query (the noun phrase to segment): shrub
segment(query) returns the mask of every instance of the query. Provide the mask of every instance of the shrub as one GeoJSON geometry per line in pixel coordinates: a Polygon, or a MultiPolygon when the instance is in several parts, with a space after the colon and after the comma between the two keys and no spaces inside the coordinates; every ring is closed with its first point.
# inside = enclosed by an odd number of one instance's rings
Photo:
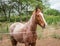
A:
{"type": "Polygon", "coordinates": [[[44,14],[51,15],[56,15],[54,16],[60,15],[60,12],[58,10],[52,9],[48,9],[44,11],[44,14]]]}
{"type": "Polygon", "coordinates": [[[0,17],[0,22],[4,22],[7,21],[7,18],[3,17],[0,17]]]}
{"type": "Polygon", "coordinates": [[[55,16],[51,15],[53,16],[45,16],[45,18],[48,24],[58,24],[56,23],[60,22],[60,16],[55,16]]]}
{"type": "MultiPolygon", "coordinates": [[[[60,22],[60,16],[53,16],[52,14],[51,16],[44,15],[45,16],[45,18],[48,24],[57,24],[58,22],[60,22]]],[[[20,22],[20,16],[12,16],[10,17],[10,20],[8,20],[9,22],[20,22]]],[[[29,20],[31,16],[30,15],[26,16],[26,15],[22,15],[21,18],[22,21],[26,21],[29,20]]],[[[4,22],[7,21],[7,19],[5,17],[2,17],[0,18],[0,22],[4,22]]],[[[9,19],[9,18],[8,19],[9,19]]]]}

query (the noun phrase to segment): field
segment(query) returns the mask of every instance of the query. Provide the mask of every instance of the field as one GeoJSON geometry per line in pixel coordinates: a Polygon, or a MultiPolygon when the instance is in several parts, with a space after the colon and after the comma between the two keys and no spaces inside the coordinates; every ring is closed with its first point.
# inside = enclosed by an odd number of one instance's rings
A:
{"type": "MultiPolygon", "coordinates": [[[[38,35],[37,43],[36,46],[60,46],[60,23],[59,24],[52,24],[47,26],[45,29],[42,29],[40,26],[37,26],[37,35],[38,35]]],[[[13,46],[11,45],[10,36],[8,35],[8,28],[11,23],[4,23],[2,24],[2,27],[0,26],[0,33],[2,33],[2,34],[0,34],[0,46],[13,46]],[[6,25],[7,25],[7,26],[6,25]],[[5,26],[6,26],[6,27],[5,26]],[[1,30],[2,30],[2,31],[1,30]]],[[[19,43],[17,44],[17,46],[24,46],[24,44],[21,43],[21,44],[19,43]]],[[[1,25],[1,24],[0,25],[1,25]]]]}
{"type": "MultiPolygon", "coordinates": [[[[36,30],[38,37],[36,46],[60,46],[60,16],[45,16],[46,22],[47,20],[48,26],[44,29],[42,29],[38,24],[37,28],[37,32],[36,30]]],[[[13,21],[12,22],[7,22],[9,21],[4,22],[0,22],[0,46],[12,46],[10,39],[9,31],[9,27],[13,22],[14,20],[15,23],[16,21],[15,22],[14,19],[12,19],[13,21]]],[[[22,44],[18,43],[17,46],[24,46],[24,44],[20,43],[22,44]]],[[[25,20],[25,17],[23,17],[23,20],[25,20]]],[[[0,17],[0,19],[1,19],[1,18],[0,17]]],[[[18,21],[18,18],[17,19],[18,21]]],[[[25,23],[25,22],[24,21],[24,23],[25,23]]]]}

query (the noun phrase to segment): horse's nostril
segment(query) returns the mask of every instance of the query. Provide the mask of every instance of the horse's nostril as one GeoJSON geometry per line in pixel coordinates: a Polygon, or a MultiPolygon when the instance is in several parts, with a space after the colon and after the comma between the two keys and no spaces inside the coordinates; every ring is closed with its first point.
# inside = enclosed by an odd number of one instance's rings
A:
{"type": "Polygon", "coordinates": [[[44,24],[42,28],[45,28],[45,24],[44,24]]]}

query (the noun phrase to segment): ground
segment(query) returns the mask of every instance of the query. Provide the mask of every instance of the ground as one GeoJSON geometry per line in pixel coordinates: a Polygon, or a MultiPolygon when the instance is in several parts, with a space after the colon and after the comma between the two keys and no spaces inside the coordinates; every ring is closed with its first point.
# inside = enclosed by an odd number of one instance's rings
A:
{"type": "MultiPolygon", "coordinates": [[[[59,26],[54,26],[54,27],[53,26],[48,26],[46,29],[40,29],[44,31],[40,31],[41,34],[39,34],[39,29],[38,29],[37,34],[38,34],[38,38],[36,42],[36,46],[60,46],[60,27],[59,26]],[[58,35],[57,34],[58,34],[58,35]],[[40,36],[39,36],[40,35],[40,36]],[[41,38],[40,37],[41,37],[41,38]]],[[[0,46],[13,46],[11,45],[11,42],[8,35],[2,35],[2,40],[0,40],[0,46]]],[[[20,43],[17,44],[17,46],[24,46],[24,44],[20,43]]],[[[39,28],[39,27],[38,27],[39,28]]]]}
{"type": "MultiPolygon", "coordinates": [[[[60,40],[58,39],[50,38],[47,38],[38,40],[37,39],[36,46],[60,46],[60,40]]],[[[0,46],[12,46],[11,43],[10,39],[4,39],[1,43],[0,41],[0,46]]],[[[22,44],[18,43],[17,46],[24,46],[24,44],[22,44]]]]}

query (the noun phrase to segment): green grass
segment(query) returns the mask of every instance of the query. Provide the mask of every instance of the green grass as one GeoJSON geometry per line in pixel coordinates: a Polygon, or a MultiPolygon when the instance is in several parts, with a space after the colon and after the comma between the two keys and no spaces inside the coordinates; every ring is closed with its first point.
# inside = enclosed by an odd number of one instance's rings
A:
{"type": "Polygon", "coordinates": [[[8,29],[9,31],[9,26],[11,23],[4,22],[0,22],[0,33],[5,33],[9,32],[8,29]]]}
{"type": "Polygon", "coordinates": [[[50,36],[57,39],[60,39],[60,34],[54,33],[50,36]]]}
{"type": "Polygon", "coordinates": [[[2,35],[0,33],[0,40],[2,40],[2,35]]]}

